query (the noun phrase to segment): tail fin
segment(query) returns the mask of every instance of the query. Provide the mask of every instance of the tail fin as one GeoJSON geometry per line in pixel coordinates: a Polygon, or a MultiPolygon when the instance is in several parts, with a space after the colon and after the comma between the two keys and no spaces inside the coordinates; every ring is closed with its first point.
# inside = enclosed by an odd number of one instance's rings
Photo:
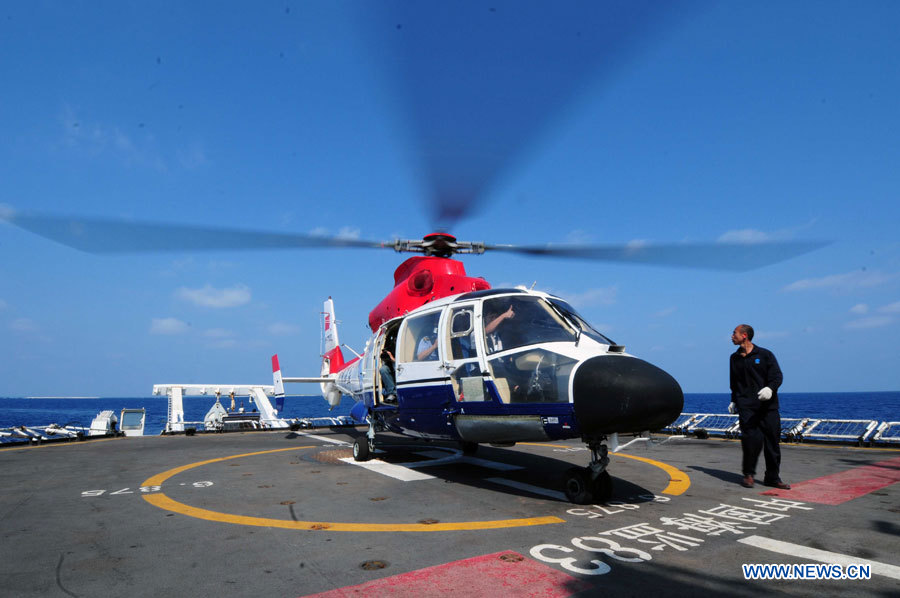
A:
{"type": "Polygon", "coordinates": [[[324,319],[323,328],[323,358],[321,374],[324,376],[338,372],[344,367],[345,361],[340,346],[335,316],[333,300],[330,296],[324,303],[324,308],[323,315],[324,319]]]}
{"type": "Polygon", "coordinates": [[[284,390],[283,379],[277,354],[272,355],[273,382],[274,388],[274,396],[276,400],[276,408],[279,412],[283,411],[285,393],[284,390]]]}

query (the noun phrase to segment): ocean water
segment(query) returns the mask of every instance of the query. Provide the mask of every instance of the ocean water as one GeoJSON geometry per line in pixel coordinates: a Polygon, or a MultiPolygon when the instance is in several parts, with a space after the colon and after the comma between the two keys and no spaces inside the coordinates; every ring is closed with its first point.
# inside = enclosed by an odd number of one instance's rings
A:
{"type": "MultiPolygon", "coordinates": [[[[0,428],[24,425],[35,426],[56,423],[62,425],[71,424],[89,426],[93,418],[102,410],[110,409],[118,414],[123,408],[146,408],[145,434],[154,435],[164,430],[167,413],[167,397],[153,397],[84,399],[80,398],[45,399],[25,398],[0,398],[0,428]]],[[[779,396],[782,417],[813,417],[829,419],[862,419],[884,421],[900,421],[900,392],[855,392],[851,393],[784,393],[779,396]]],[[[345,398],[337,408],[329,412],[328,406],[320,396],[287,396],[281,414],[285,418],[320,417],[348,415],[354,401],[345,398]]],[[[731,395],[723,393],[706,394],[688,393],[685,397],[684,413],[726,413],[731,395]]],[[[201,422],[214,401],[212,397],[184,397],[185,418],[186,422],[201,422]]]]}
{"type": "MultiPolygon", "coordinates": [[[[900,421],[900,392],[886,392],[816,393],[778,393],[781,417],[811,417],[825,419],[861,419],[883,421],[900,421]]],[[[685,394],[684,413],[727,413],[730,396],[727,392],[713,394],[685,394]]]]}

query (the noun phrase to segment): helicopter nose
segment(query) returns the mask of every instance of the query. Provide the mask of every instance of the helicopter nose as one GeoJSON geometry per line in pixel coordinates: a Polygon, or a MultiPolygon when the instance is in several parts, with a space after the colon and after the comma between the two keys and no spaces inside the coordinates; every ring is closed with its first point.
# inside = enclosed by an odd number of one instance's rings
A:
{"type": "Polygon", "coordinates": [[[610,434],[616,432],[636,432],[661,429],[676,419],[683,409],[683,392],[676,380],[665,371],[645,361],[631,356],[617,355],[593,357],[582,363],[576,371],[573,383],[574,411],[580,431],[586,435],[610,434]]]}

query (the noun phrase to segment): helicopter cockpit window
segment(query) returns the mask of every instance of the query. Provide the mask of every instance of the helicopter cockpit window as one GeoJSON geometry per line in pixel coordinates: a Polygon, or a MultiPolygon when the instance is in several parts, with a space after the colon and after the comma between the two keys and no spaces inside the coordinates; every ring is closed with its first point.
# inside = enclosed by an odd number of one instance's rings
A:
{"type": "Polygon", "coordinates": [[[402,362],[439,360],[437,329],[440,317],[440,311],[409,318],[408,317],[398,351],[397,359],[402,362]]]}
{"type": "Polygon", "coordinates": [[[517,353],[504,355],[488,361],[496,388],[502,402],[507,403],[562,403],[569,402],[568,390],[570,374],[578,361],[544,349],[532,349],[517,353]]]}
{"type": "Polygon", "coordinates": [[[610,339],[595,329],[583,318],[579,315],[571,305],[566,302],[559,299],[550,299],[550,303],[561,312],[572,323],[580,328],[580,332],[586,336],[600,343],[610,345],[616,344],[610,339]]]}
{"type": "Polygon", "coordinates": [[[487,299],[483,302],[484,325],[487,353],[491,354],[538,343],[566,341],[575,341],[576,331],[571,323],[567,321],[543,299],[533,296],[507,297],[487,299]]]}

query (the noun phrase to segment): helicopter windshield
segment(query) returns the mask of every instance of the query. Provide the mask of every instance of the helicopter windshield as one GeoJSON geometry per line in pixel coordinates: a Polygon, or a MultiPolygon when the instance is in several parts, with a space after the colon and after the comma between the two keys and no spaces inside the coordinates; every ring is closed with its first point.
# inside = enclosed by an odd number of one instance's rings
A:
{"type": "Polygon", "coordinates": [[[600,343],[610,345],[615,345],[613,341],[595,329],[583,318],[579,315],[571,305],[564,301],[556,298],[548,299],[552,305],[561,312],[571,323],[580,328],[580,333],[600,343]]]}
{"type": "Polygon", "coordinates": [[[531,296],[518,296],[486,299],[483,304],[484,325],[487,353],[491,354],[533,344],[576,340],[576,331],[572,325],[564,319],[560,313],[550,307],[548,303],[539,297],[531,296]]]}

